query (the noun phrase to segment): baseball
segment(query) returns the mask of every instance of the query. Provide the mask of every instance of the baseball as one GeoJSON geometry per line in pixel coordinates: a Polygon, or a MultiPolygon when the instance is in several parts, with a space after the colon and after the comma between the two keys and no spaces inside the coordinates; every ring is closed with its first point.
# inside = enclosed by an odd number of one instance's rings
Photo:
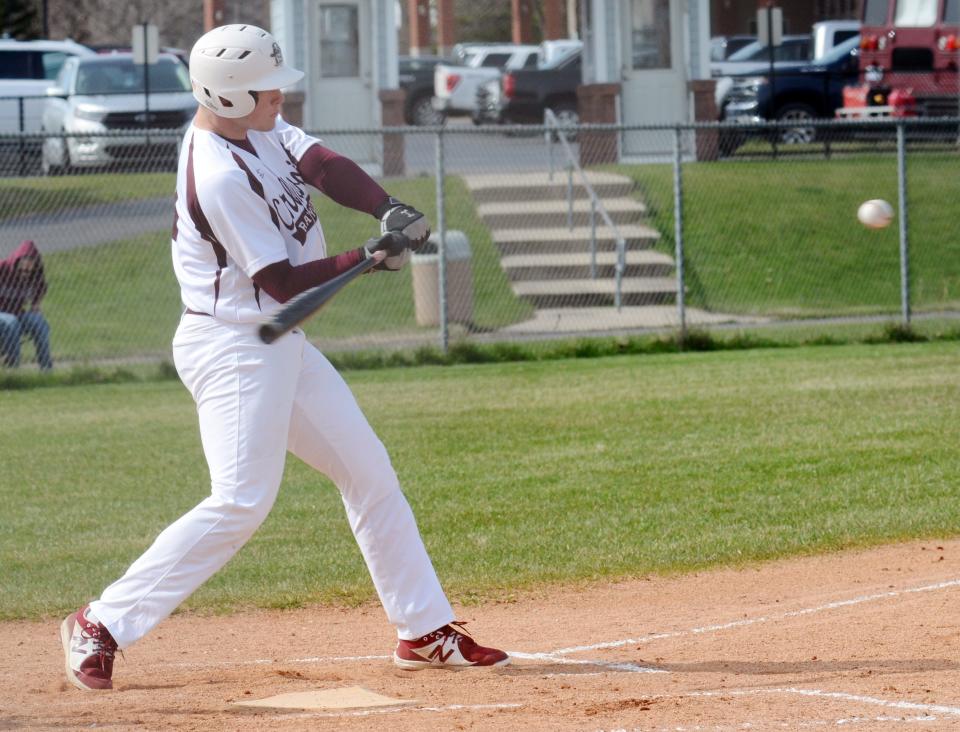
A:
{"type": "Polygon", "coordinates": [[[879,229],[886,227],[891,223],[894,213],[893,207],[887,201],[880,199],[873,199],[864,202],[860,206],[857,213],[857,217],[862,224],[870,228],[879,229]]]}

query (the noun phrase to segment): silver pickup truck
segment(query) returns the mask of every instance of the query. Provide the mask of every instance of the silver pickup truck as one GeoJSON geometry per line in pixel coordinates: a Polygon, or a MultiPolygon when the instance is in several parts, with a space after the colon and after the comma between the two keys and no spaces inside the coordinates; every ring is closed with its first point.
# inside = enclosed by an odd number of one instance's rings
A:
{"type": "Polygon", "coordinates": [[[464,44],[460,49],[460,65],[438,64],[435,69],[433,107],[444,116],[468,115],[473,112],[477,90],[482,82],[499,77],[504,70],[538,67],[539,47],[534,45],[500,44],[464,44]]]}

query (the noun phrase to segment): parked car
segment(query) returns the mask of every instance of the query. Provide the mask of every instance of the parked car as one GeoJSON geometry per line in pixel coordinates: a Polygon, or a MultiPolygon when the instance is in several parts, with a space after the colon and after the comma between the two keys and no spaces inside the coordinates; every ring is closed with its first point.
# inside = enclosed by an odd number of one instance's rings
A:
{"type": "Polygon", "coordinates": [[[41,125],[41,118],[48,88],[53,85],[66,59],[75,56],[94,56],[94,51],[82,45],[69,40],[57,41],[44,40],[22,41],[10,39],[0,39],[0,133],[39,132],[41,125]],[[21,97],[22,101],[22,122],[21,117],[21,97]]]}
{"type": "Polygon", "coordinates": [[[69,58],[64,64],[55,86],[48,91],[49,97],[42,116],[43,131],[52,135],[44,139],[41,155],[41,166],[44,173],[49,174],[75,167],[98,167],[131,160],[143,160],[148,153],[151,160],[176,160],[180,137],[194,115],[197,104],[192,94],[188,70],[174,54],[161,54],[149,72],[149,98],[144,97],[144,66],[135,64],[131,53],[112,54],[69,58]],[[169,130],[175,134],[152,140],[147,135],[100,137],[96,134],[121,130],[169,130]]]}
{"type": "MultiPolygon", "coordinates": [[[[91,44],[89,47],[97,53],[102,54],[115,53],[119,52],[128,53],[132,53],[132,47],[128,44],[91,44]]],[[[173,47],[165,47],[160,47],[159,51],[163,53],[169,53],[177,56],[185,65],[189,66],[189,50],[173,47]]]]}
{"type": "Polygon", "coordinates": [[[544,124],[544,109],[551,108],[562,126],[576,126],[579,122],[576,89],[582,82],[582,47],[573,50],[536,69],[521,69],[506,71],[497,84],[493,81],[486,83],[478,93],[475,113],[475,121],[511,124],[544,124]]]}
{"type": "MultiPolygon", "coordinates": [[[[816,138],[816,128],[804,123],[821,118],[832,119],[843,102],[843,88],[858,77],[859,35],[846,40],[817,62],[796,65],[792,68],[777,70],[773,84],[767,75],[746,75],[735,78],[723,112],[723,119],[746,123],[774,120],[798,124],[778,130],[779,141],[787,144],[811,142],[816,138]]],[[[745,139],[745,134],[726,133],[722,145],[728,153],[745,139]]]]}
{"type": "Polygon", "coordinates": [[[399,56],[399,86],[406,91],[404,106],[404,117],[407,125],[434,125],[443,123],[443,115],[433,108],[434,76],[436,66],[441,63],[451,63],[448,59],[438,56],[399,56]]]}
{"type": "Polygon", "coordinates": [[[474,108],[477,89],[482,82],[499,77],[504,70],[527,68],[536,68],[539,57],[539,47],[531,45],[498,44],[492,45],[462,46],[463,63],[459,65],[438,64],[435,69],[434,88],[434,108],[445,116],[470,115],[474,108]]]}
{"type": "MultiPolygon", "coordinates": [[[[841,43],[859,34],[860,22],[851,20],[831,20],[813,23],[810,39],[811,45],[807,45],[806,36],[797,36],[798,41],[784,42],[785,47],[776,49],[774,67],[775,73],[778,68],[789,68],[806,59],[800,56],[809,51],[811,61],[815,62],[823,57],[841,43]]],[[[729,72],[727,76],[718,78],[715,90],[716,110],[722,110],[731,87],[733,75],[764,74],[769,67],[769,57],[767,48],[757,42],[748,47],[754,50],[739,53],[729,59],[730,64],[711,64],[712,73],[724,69],[729,72]],[[737,61],[743,56],[751,56],[754,60],[737,61]]]]}
{"type": "Polygon", "coordinates": [[[750,35],[733,35],[729,36],[716,36],[711,38],[710,53],[710,62],[721,62],[727,60],[731,55],[747,45],[756,42],[756,36],[750,35]]]}
{"type": "MultiPolygon", "coordinates": [[[[769,48],[758,40],[745,46],[725,60],[720,62],[710,62],[711,77],[717,78],[741,73],[745,69],[754,67],[762,63],[769,63],[769,48]]],[[[783,36],[781,45],[774,47],[774,62],[796,63],[810,60],[812,51],[812,37],[808,34],[788,35],[783,36]]]]}

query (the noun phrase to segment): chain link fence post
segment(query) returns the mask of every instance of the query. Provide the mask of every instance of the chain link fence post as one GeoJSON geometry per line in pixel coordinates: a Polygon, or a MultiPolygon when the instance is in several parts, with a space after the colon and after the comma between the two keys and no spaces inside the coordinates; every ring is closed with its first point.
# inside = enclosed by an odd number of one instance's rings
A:
{"type": "Polygon", "coordinates": [[[448,305],[447,298],[447,275],[445,201],[445,171],[444,148],[444,131],[442,126],[436,134],[436,197],[438,240],[438,287],[440,342],[443,353],[447,353],[449,346],[448,305]]]}
{"type": "Polygon", "coordinates": [[[901,309],[903,324],[909,326],[911,317],[910,308],[909,247],[908,230],[907,190],[906,167],[906,144],[905,123],[901,120],[897,126],[897,178],[898,190],[900,262],[901,290],[901,309]]]}
{"type": "Polygon", "coordinates": [[[675,248],[675,263],[677,286],[676,295],[677,313],[679,322],[680,336],[682,340],[686,338],[686,318],[684,292],[685,288],[684,275],[684,251],[683,232],[684,228],[683,211],[682,162],[682,132],[679,125],[674,130],[674,158],[673,165],[675,248]]]}

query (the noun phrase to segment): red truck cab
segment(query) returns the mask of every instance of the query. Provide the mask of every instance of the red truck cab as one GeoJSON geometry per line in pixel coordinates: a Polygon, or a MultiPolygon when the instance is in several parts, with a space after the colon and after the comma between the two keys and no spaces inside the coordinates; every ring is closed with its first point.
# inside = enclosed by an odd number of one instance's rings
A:
{"type": "Polygon", "coordinates": [[[849,118],[866,117],[957,116],[960,90],[960,0],[863,0],[860,52],[860,83],[844,89],[844,106],[836,112],[838,116],[849,118]]]}

